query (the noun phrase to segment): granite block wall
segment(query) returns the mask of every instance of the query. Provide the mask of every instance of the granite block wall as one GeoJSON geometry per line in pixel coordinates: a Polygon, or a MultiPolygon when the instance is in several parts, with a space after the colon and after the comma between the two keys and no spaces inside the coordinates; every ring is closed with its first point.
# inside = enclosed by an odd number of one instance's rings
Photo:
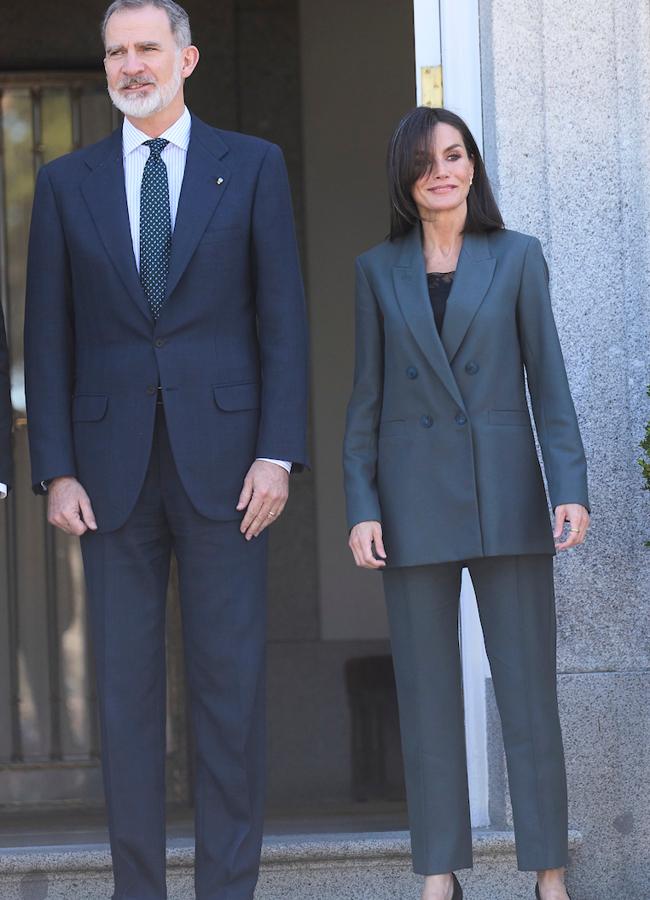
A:
{"type": "Polygon", "coordinates": [[[648,810],[647,762],[650,665],[650,620],[648,613],[650,557],[643,543],[650,531],[650,508],[641,488],[637,447],[650,412],[644,388],[650,379],[650,168],[650,7],[640,0],[584,0],[570,5],[556,0],[480,0],[480,15],[486,160],[507,225],[540,237],[550,266],[554,309],[589,463],[593,524],[586,546],[559,556],[556,563],[560,695],[570,783],[570,821],[586,837],[572,876],[579,895],[598,900],[617,894],[635,900],[647,897],[650,872],[647,856],[648,810]]]}

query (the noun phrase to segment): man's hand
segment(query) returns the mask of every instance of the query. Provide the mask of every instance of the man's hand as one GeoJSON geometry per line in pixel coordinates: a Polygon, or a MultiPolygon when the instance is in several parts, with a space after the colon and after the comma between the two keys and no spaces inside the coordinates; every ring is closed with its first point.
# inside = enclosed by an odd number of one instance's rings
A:
{"type": "Polygon", "coordinates": [[[367,521],[359,523],[352,528],[349,539],[349,546],[352,551],[357,566],[372,569],[379,569],[385,567],[386,554],[383,543],[381,522],[375,521],[367,521]],[[373,543],[375,553],[373,555],[373,543]]]}
{"type": "Polygon", "coordinates": [[[584,542],[590,522],[590,517],[586,508],[579,504],[563,504],[555,508],[555,525],[553,534],[557,550],[561,551],[580,544],[584,542]],[[560,540],[566,522],[570,523],[566,540],[560,540]]]}
{"type": "Polygon", "coordinates": [[[240,530],[248,540],[258,536],[265,528],[280,516],[287,502],[289,493],[289,474],[281,465],[257,459],[250,468],[246,476],[237,506],[237,510],[248,509],[241,523],[240,530]]]}
{"type": "Polygon", "coordinates": [[[66,533],[79,536],[83,535],[87,530],[95,531],[97,526],[91,504],[88,495],[80,483],[73,477],[67,477],[54,478],[48,486],[48,522],[66,533]]]}

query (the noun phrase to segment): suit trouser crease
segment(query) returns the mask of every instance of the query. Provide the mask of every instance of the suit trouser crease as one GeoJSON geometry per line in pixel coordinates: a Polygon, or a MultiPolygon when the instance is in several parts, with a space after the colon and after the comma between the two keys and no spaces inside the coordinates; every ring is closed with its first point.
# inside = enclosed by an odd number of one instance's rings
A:
{"type": "Polygon", "coordinates": [[[115,900],[163,900],[165,896],[165,724],[166,704],[165,615],[170,556],[173,549],[178,562],[185,659],[195,737],[196,779],[196,895],[199,900],[248,900],[254,893],[261,847],[264,788],[264,707],[266,534],[248,543],[239,532],[239,521],[211,521],[197,513],[187,497],[176,471],[163,415],[159,409],[148,472],[136,507],[124,526],[114,532],[84,535],[82,542],[97,674],[104,779],[115,883],[115,900]]]}
{"type": "MultiPolygon", "coordinates": [[[[419,874],[434,874],[471,866],[472,856],[462,698],[462,681],[458,640],[458,608],[462,562],[385,570],[384,579],[399,703],[414,869],[419,874]]],[[[552,555],[486,558],[466,561],[473,579],[502,726],[514,820],[518,865],[524,871],[565,866],[568,853],[566,781],[560,724],[557,707],[555,642],[556,638],[552,555]]]]}

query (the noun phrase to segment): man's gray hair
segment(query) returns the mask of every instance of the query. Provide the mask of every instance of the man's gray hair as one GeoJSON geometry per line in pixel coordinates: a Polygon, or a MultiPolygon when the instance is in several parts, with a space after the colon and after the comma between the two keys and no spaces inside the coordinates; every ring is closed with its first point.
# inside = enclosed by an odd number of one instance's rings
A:
{"type": "Polygon", "coordinates": [[[102,40],[105,46],[106,42],[105,38],[107,22],[111,15],[122,10],[139,9],[149,6],[164,10],[168,16],[171,30],[179,49],[184,49],[192,44],[189,18],[186,10],[173,0],[113,0],[105,12],[101,25],[101,32],[102,40]]]}

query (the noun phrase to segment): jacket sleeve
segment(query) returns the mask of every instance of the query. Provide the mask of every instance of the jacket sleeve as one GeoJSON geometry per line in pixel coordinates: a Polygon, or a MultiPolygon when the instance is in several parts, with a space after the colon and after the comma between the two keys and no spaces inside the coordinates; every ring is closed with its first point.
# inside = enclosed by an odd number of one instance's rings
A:
{"type": "Polygon", "coordinates": [[[348,525],[350,529],[361,521],[382,521],[376,479],[378,426],[382,404],[384,368],[383,323],[380,310],[361,264],[357,259],[356,268],[355,336],[355,354],[354,385],[347,412],[343,452],[343,463],[348,525]]]}
{"type": "Polygon", "coordinates": [[[256,457],[291,461],[295,472],[308,465],[307,443],[308,371],[307,323],[303,287],[295,233],[290,188],[282,151],[276,145],[270,145],[261,165],[256,188],[252,217],[254,278],[262,377],[261,410],[256,457]]]}
{"type": "Polygon", "coordinates": [[[54,191],[46,167],[42,167],[37,178],[31,223],[28,255],[25,330],[25,367],[28,425],[33,486],[36,493],[42,492],[41,483],[60,476],[76,476],[71,417],[74,364],[74,341],[71,304],[71,283],[68,253],[54,191]]]}
{"type": "Polygon", "coordinates": [[[537,432],[539,438],[552,508],[569,503],[578,503],[589,509],[586,460],[551,305],[548,269],[540,243],[535,237],[528,244],[524,261],[518,303],[518,321],[520,338],[537,432]]]}
{"type": "Polygon", "coordinates": [[[12,450],[11,440],[12,420],[12,413],[10,389],[10,379],[9,354],[2,310],[0,306],[0,482],[9,488],[13,481],[12,450]]]}

